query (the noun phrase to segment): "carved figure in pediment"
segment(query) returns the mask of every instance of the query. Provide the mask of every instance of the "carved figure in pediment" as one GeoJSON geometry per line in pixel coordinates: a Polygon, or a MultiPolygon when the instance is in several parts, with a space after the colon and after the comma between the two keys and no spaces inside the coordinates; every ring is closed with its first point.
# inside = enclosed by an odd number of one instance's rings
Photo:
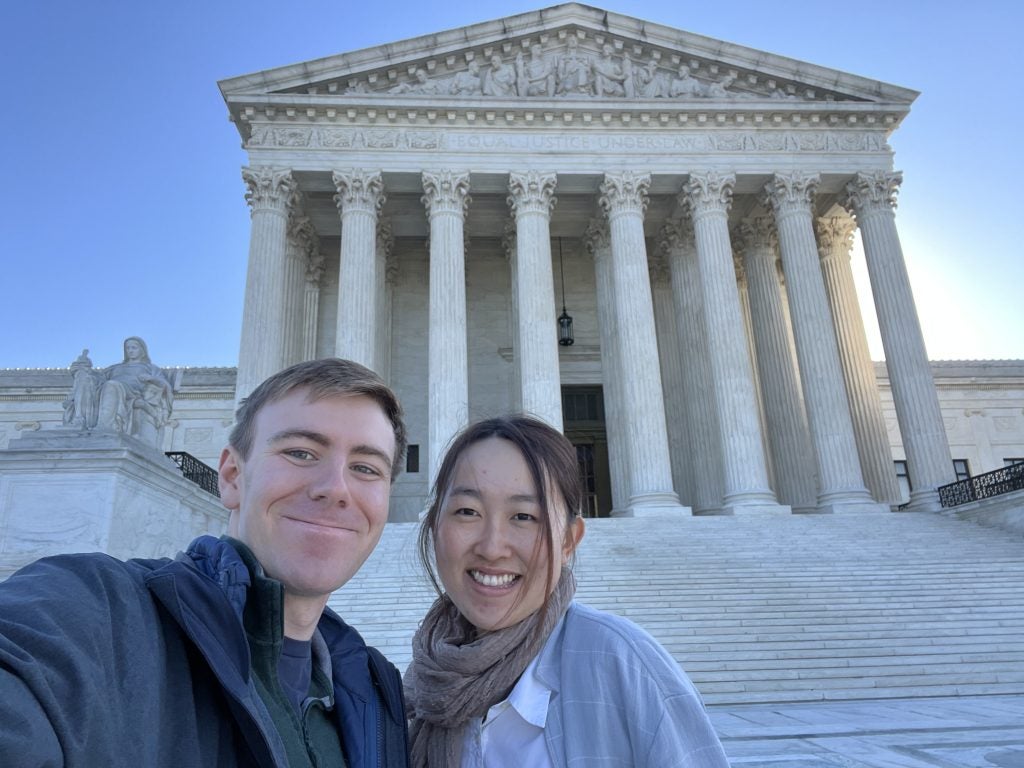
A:
{"type": "Polygon", "coordinates": [[[345,95],[354,94],[365,94],[370,92],[368,85],[362,81],[358,81],[348,87],[345,91],[345,95]]]}
{"type": "Polygon", "coordinates": [[[621,65],[617,64],[612,57],[615,49],[609,44],[605,44],[602,49],[602,54],[593,64],[595,95],[599,97],[614,96],[634,97],[635,93],[632,69],[632,64],[628,56],[623,56],[621,65]]]}
{"type": "Polygon", "coordinates": [[[731,75],[727,75],[719,81],[710,83],[707,88],[707,97],[720,99],[733,97],[737,95],[728,90],[735,81],[735,77],[731,75]]]}
{"type": "Polygon", "coordinates": [[[578,39],[574,36],[570,36],[567,41],[567,51],[558,59],[557,72],[557,94],[576,94],[593,95],[592,66],[591,59],[578,51],[578,39]]]}
{"type": "Polygon", "coordinates": [[[484,71],[481,84],[483,95],[497,97],[517,96],[517,75],[514,67],[510,64],[503,63],[500,56],[496,54],[490,58],[490,68],[484,71]]]}
{"type": "Polygon", "coordinates": [[[688,65],[684,64],[680,68],[678,72],[678,76],[671,81],[669,88],[668,95],[672,98],[694,98],[704,96],[704,87],[702,83],[694,77],[688,65]]]}
{"type": "Polygon", "coordinates": [[[669,85],[663,73],[658,72],[657,60],[652,57],[644,66],[634,70],[634,88],[637,95],[642,98],[661,98],[668,95],[669,85]]]}
{"type": "Polygon", "coordinates": [[[534,44],[530,49],[530,60],[524,61],[521,55],[517,56],[516,66],[517,70],[519,95],[552,97],[555,92],[555,68],[552,62],[544,57],[540,45],[534,44]]]}
{"type": "Polygon", "coordinates": [[[430,80],[425,70],[421,69],[417,69],[414,74],[414,82],[401,83],[391,88],[389,92],[396,94],[410,93],[417,94],[439,94],[439,89],[438,84],[430,80]]]}
{"type": "Polygon", "coordinates": [[[97,372],[93,370],[85,349],[70,367],[73,379],[72,391],[65,403],[64,424],[88,430],[93,428],[124,433],[138,438],[152,445],[160,446],[163,429],[170,417],[173,399],[173,386],[161,369],[151,363],[145,343],[140,337],[130,337],[124,340],[124,361],[97,372]]]}
{"type": "Polygon", "coordinates": [[[480,66],[477,61],[473,60],[469,62],[467,70],[456,74],[451,83],[450,89],[452,94],[466,96],[480,95],[482,92],[480,66]]]}
{"type": "Polygon", "coordinates": [[[794,94],[788,93],[784,88],[775,88],[770,95],[770,98],[778,100],[798,100],[798,97],[794,94]]]}

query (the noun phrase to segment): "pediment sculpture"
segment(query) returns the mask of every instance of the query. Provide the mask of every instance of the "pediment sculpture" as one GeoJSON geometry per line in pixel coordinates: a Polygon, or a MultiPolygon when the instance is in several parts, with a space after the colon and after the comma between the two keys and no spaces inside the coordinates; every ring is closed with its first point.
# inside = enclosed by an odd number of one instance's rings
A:
{"type": "Polygon", "coordinates": [[[63,425],[82,431],[110,431],[130,435],[156,447],[161,445],[164,426],[169,422],[173,401],[173,385],[165,373],[151,362],[145,342],[140,337],[129,337],[123,342],[124,360],[101,370],[95,370],[86,350],[69,366],[72,377],[72,389],[64,403],[63,425]]]}
{"type": "Polygon", "coordinates": [[[677,67],[652,50],[645,61],[636,59],[626,50],[620,51],[605,42],[597,53],[584,51],[576,34],[569,34],[558,50],[547,50],[537,42],[512,57],[492,51],[483,63],[470,53],[465,68],[453,74],[432,76],[425,67],[413,67],[409,78],[382,90],[361,79],[350,79],[345,95],[375,95],[380,94],[499,98],[654,99],[689,100],[770,99],[801,100],[792,87],[788,90],[773,82],[745,83],[743,88],[737,87],[737,75],[734,71],[717,72],[717,66],[697,75],[691,63],[683,61],[677,67]]]}

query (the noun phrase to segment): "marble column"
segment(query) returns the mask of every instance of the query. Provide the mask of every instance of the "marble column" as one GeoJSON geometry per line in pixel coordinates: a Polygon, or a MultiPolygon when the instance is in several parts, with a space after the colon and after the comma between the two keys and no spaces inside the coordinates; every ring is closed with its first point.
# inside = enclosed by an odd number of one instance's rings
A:
{"type": "Polygon", "coordinates": [[[664,226],[661,233],[667,249],[682,362],[682,390],[686,409],[687,449],[693,482],[691,504],[696,515],[716,514],[721,511],[723,495],[719,427],[713,390],[702,292],[692,222],[687,217],[674,220],[664,226]]]}
{"type": "Polygon", "coordinates": [[[668,248],[664,240],[660,240],[650,257],[649,267],[662,385],[673,485],[683,504],[692,507],[693,491],[692,466],[687,436],[690,432],[684,399],[681,349],[676,322],[676,311],[667,252],[668,248]]]}
{"type": "Polygon", "coordinates": [[[615,330],[624,367],[622,379],[626,437],[630,444],[629,487],[629,506],[634,515],[657,510],[683,510],[673,489],[652,299],[648,274],[643,219],[651,175],[628,172],[606,175],[600,189],[599,202],[608,219],[611,244],[611,268],[616,316],[619,321],[615,330]]]}
{"type": "Polygon", "coordinates": [[[516,287],[518,336],[516,354],[523,411],[536,416],[561,431],[562,427],[561,393],[557,326],[550,237],[550,214],[554,205],[555,173],[528,172],[510,174],[508,202],[515,218],[516,234],[516,255],[512,279],[516,287]]]}
{"type": "Polygon", "coordinates": [[[285,310],[285,283],[283,278],[287,247],[287,226],[297,187],[289,169],[258,167],[241,169],[247,189],[245,197],[251,208],[251,231],[235,397],[236,405],[265,379],[285,367],[285,344],[280,332],[285,310]]]}
{"type": "Polygon", "coordinates": [[[752,325],[769,445],[773,462],[776,493],[779,501],[800,512],[814,511],[817,494],[814,458],[811,448],[806,413],[790,341],[781,287],[776,266],[777,239],[774,224],[770,217],[749,217],[741,222],[739,230],[752,316],[752,325]]]}
{"type": "Polygon", "coordinates": [[[520,339],[518,283],[515,277],[517,269],[517,238],[514,220],[507,220],[503,228],[502,251],[509,266],[510,284],[509,300],[510,336],[512,340],[512,394],[513,410],[523,411],[521,344],[520,339]]]}
{"type": "Polygon", "coordinates": [[[341,239],[339,267],[335,353],[339,357],[350,359],[376,371],[377,331],[376,325],[378,306],[376,240],[378,214],[385,200],[381,174],[360,169],[334,170],[332,177],[337,190],[335,198],[341,217],[341,239]]]}
{"type": "Polygon", "coordinates": [[[422,199],[426,207],[430,229],[429,259],[428,398],[428,460],[429,482],[433,483],[445,448],[450,439],[466,425],[468,417],[468,369],[464,221],[470,200],[468,172],[440,171],[423,171],[422,180],[425,193],[422,199]]]}
{"type": "Polygon", "coordinates": [[[817,175],[796,172],[776,175],[764,188],[764,199],[774,212],[788,294],[802,387],[818,475],[817,509],[822,512],[879,511],[885,508],[873,502],[864,486],[836,341],[830,317],[814,234],[812,205],[819,179],[817,175]]]}
{"type": "Polygon", "coordinates": [[[284,344],[284,359],[286,366],[305,360],[305,322],[307,271],[309,262],[309,248],[317,238],[312,222],[307,216],[293,216],[288,225],[288,243],[284,278],[285,310],[280,331],[284,344]]]}
{"type": "Polygon", "coordinates": [[[874,368],[870,355],[850,262],[850,255],[856,223],[847,214],[824,217],[816,219],[821,267],[839,351],[862,471],[866,485],[876,501],[894,505],[899,504],[901,495],[897,481],[874,368]]]}
{"type": "Polygon", "coordinates": [[[614,288],[611,272],[611,244],[607,221],[592,219],[584,235],[584,244],[594,259],[597,316],[599,333],[603,391],[612,497],[612,516],[624,516],[628,514],[629,502],[629,468],[631,461],[629,453],[631,447],[626,434],[622,372],[623,368],[616,330],[619,324],[614,297],[614,288]]]}
{"type": "Polygon", "coordinates": [[[306,267],[304,290],[303,335],[303,360],[312,360],[318,358],[317,343],[318,337],[320,293],[324,268],[324,259],[321,253],[317,249],[315,256],[311,254],[306,267]]]}
{"type": "Polygon", "coordinates": [[[385,382],[390,382],[391,362],[392,301],[398,269],[393,255],[394,241],[390,222],[379,218],[377,225],[376,238],[377,287],[376,342],[375,358],[377,365],[376,370],[385,382]]]}
{"type": "Polygon", "coordinates": [[[889,377],[913,490],[910,501],[910,508],[938,510],[937,488],[955,480],[947,437],[895,222],[895,197],[903,176],[899,173],[878,172],[860,173],[846,187],[845,207],[852,209],[860,229],[889,377]]]}
{"type": "Polygon", "coordinates": [[[683,197],[690,210],[694,231],[707,333],[712,384],[717,412],[723,468],[724,492],[722,511],[728,513],[769,512],[789,513],[791,508],[777,503],[769,484],[753,379],[736,282],[728,224],[728,214],[736,176],[711,173],[691,175],[683,197]]]}

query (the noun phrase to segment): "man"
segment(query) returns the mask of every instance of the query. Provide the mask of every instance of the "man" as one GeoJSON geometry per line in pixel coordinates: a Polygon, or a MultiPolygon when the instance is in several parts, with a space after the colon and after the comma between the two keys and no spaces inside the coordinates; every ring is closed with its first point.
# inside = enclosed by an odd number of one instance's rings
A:
{"type": "Polygon", "coordinates": [[[401,680],[396,669],[325,605],[330,593],[347,582],[374,550],[386,522],[390,490],[405,452],[406,438],[400,406],[391,390],[370,370],[345,360],[321,360],[296,365],[269,378],[244,400],[219,465],[220,496],[230,512],[228,538],[200,537],[177,559],[118,561],[98,553],[41,559],[0,584],[0,766],[407,766],[407,746],[401,680]]]}

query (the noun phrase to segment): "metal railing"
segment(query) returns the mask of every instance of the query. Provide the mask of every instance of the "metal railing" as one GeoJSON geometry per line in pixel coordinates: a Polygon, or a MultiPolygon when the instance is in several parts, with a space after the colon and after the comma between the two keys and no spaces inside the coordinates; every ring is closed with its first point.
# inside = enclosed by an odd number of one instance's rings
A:
{"type": "Polygon", "coordinates": [[[1024,463],[1019,463],[943,486],[938,489],[941,507],[950,507],[1019,490],[1024,488],[1024,463]]]}
{"type": "Polygon", "coordinates": [[[184,478],[194,483],[207,492],[220,499],[217,471],[187,452],[166,452],[167,456],[173,460],[180,470],[184,478]]]}

